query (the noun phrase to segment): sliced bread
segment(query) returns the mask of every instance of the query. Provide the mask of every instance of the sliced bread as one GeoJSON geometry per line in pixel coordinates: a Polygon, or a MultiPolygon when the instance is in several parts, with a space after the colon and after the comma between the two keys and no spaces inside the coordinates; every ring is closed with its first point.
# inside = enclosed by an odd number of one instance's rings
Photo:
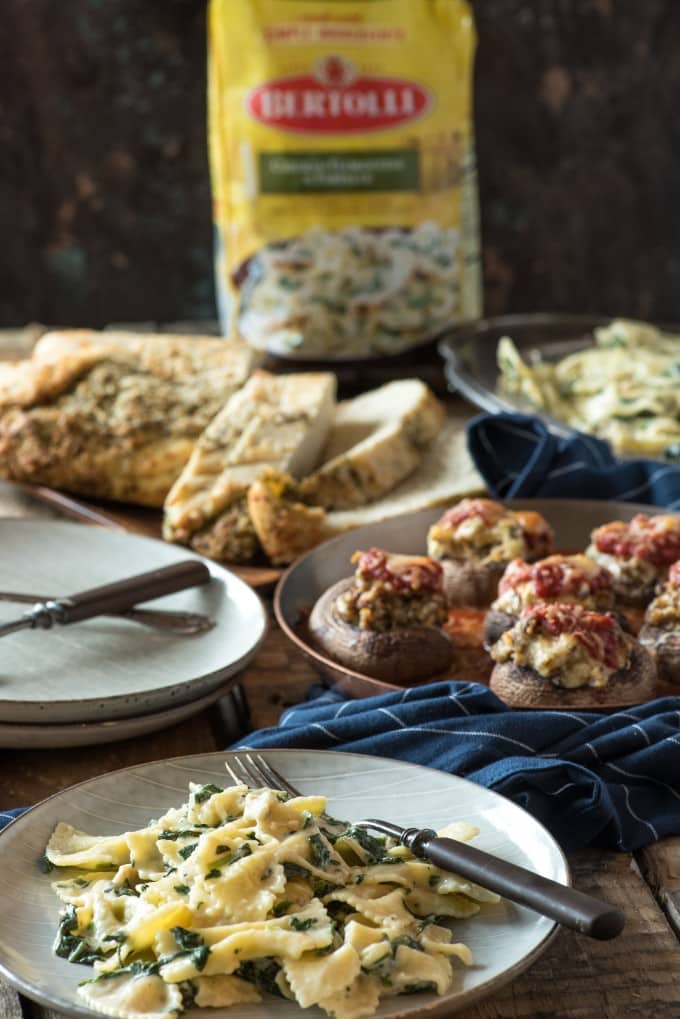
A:
{"type": "Polygon", "coordinates": [[[88,496],[161,508],[168,491],[186,464],[199,436],[230,397],[244,384],[254,366],[254,353],[242,342],[195,336],[104,332],[82,329],[48,332],[38,341],[29,360],[0,364],[0,476],[17,481],[44,485],[88,496]]]}
{"type": "Polygon", "coordinates": [[[269,471],[256,480],[248,490],[247,503],[249,516],[265,555],[275,565],[287,564],[325,539],[325,511],[319,507],[311,507],[300,502],[297,496],[297,485],[289,476],[273,471],[269,471]]]}
{"type": "Polygon", "coordinates": [[[392,490],[417,467],[426,451],[443,425],[445,414],[443,406],[425,384],[416,378],[392,382],[338,405],[328,440],[322,454],[322,465],[301,483],[300,494],[305,502],[332,510],[347,510],[373,502],[392,490]]]}
{"type": "Polygon", "coordinates": [[[426,508],[450,504],[465,496],[484,493],[485,487],[468,454],[464,435],[458,423],[452,421],[446,424],[423,458],[421,465],[391,493],[361,508],[323,513],[322,509],[302,504],[299,495],[300,487],[291,478],[274,472],[268,473],[251,486],[248,495],[250,515],[262,547],[275,564],[288,563],[326,539],[348,530],[426,508]]]}
{"type": "Polygon", "coordinates": [[[329,512],[326,516],[326,530],[328,535],[340,533],[366,524],[378,522],[395,516],[449,503],[465,496],[486,492],[485,484],[475,467],[467,450],[465,434],[459,423],[451,421],[446,424],[423,457],[418,468],[388,495],[368,505],[348,510],[329,512]]]}
{"type": "Polygon", "coordinates": [[[237,561],[251,557],[257,544],[252,532],[249,547],[246,532],[252,531],[247,515],[245,499],[249,486],[269,467],[300,477],[308,473],[317,461],[331,425],[335,403],[335,376],[331,373],[279,375],[258,371],[228,402],[200,437],[185,469],[171,489],[165,504],[164,538],[181,543],[193,544],[212,555],[237,561]],[[238,517],[240,527],[226,526],[222,519],[226,514],[231,522],[238,517]],[[240,549],[231,547],[237,539],[240,549]],[[246,546],[250,555],[243,554],[246,546]]]}

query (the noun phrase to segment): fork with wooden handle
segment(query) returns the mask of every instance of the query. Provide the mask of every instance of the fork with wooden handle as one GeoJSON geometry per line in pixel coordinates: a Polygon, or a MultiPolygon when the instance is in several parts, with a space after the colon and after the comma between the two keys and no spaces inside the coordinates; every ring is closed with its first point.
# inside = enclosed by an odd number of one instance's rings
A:
{"type": "MultiPolygon", "coordinates": [[[[514,902],[527,907],[574,930],[600,940],[612,939],[622,932],[625,917],[620,910],[607,903],[454,839],[439,836],[432,829],[403,828],[393,823],[375,819],[352,822],[354,827],[373,829],[392,837],[418,857],[446,870],[451,871],[514,902]]],[[[236,783],[274,788],[294,796],[304,795],[288,782],[261,754],[231,755],[225,767],[236,783]]]]}
{"type": "Polygon", "coordinates": [[[65,625],[107,614],[125,613],[137,604],[209,582],[211,578],[210,569],[199,560],[185,560],[115,582],[64,597],[39,601],[27,612],[17,619],[0,625],[0,637],[23,629],[47,629],[56,624],[65,625]]]}
{"type": "MultiPolygon", "coordinates": [[[[167,632],[185,636],[193,636],[207,632],[215,627],[215,621],[203,614],[194,612],[154,609],[144,609],[137,606],[129,609],[119,611],[112,614],[163,632],[167,632]]],[[[31,594],[8,591],[0,591],[0,601],[34,605],[39,602],[45,602],[59,600],[54,597],[42,594],[31,594]]]]}

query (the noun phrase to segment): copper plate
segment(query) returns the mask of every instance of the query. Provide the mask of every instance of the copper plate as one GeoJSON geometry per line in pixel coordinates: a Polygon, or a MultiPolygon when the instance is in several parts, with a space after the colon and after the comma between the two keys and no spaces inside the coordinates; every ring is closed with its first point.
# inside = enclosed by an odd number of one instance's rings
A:
{"type": "MultiPolygon", "coordinates": [[[[274,606],[277,621],[287,636],[320,672],[325,682],[352,697],[365,697],[404,688],[352,670],[329,659],[310,643],[304,628],[304,621],[315,602],[329,586],[352,573],[350,558],[354,551],[375,546],[394,552],[410,554],[424,554],[428,527],[442,514],[442,507],[404,515],[356,529],[326,542],[314,549],[287,569],[275,591],[274,606]]],[[[560,499],[508,500],[506,504],[511,509],[533,510],[543,514],[554,530],[556,548],[567,551],[581,550],[587,545],[591,529],[615,519],[630,520],[637,513],[659,514],[661,508],[644,504],[560,499]]],[[[558,694],[553,707],[560,708],[558,694]]],[[[627,706],[632,702],[628,701],[617,706],[627,706]]]]}

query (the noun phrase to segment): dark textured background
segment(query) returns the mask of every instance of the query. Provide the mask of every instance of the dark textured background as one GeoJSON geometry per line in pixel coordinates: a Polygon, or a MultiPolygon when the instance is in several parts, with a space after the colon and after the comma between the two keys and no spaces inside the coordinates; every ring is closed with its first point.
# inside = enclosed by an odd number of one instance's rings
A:
{"type": "MultiPolygon", "coordinates": [[[[209,184],[205,132],[205,0],[3,0],[0,47],[0,325],[11,326],[35,319],[46,323],[103,325],[107,322],[214,318],[209,184]]],[[[487,313],[544,309],[603,312],[680,320],[680,0],[475,0],[479,40],[476,73],[476,113],[487,313]]]]}

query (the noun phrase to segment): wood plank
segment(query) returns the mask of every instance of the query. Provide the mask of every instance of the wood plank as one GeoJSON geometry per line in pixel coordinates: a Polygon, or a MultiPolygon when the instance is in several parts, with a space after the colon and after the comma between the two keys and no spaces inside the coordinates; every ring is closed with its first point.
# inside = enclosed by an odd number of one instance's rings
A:
{"type": "Polygon", "coordinates": [[[637,856],[640,869],[677,936],[680,937],[680,837],[673,837],[651,845],[640,851],[637,856]]]}
{"type": "Polygon", "coordinates": [[[0,1016],[3,1019],[23,1019],[22,1004],[22,1000],[17,992],[0,977],[0,1016]]]}
{"type": "Polygon", "coordinates": [[[2,777],[2,808],[8,808],[31,805],[68,786],[104,773],[144,762],[220,749],[221,742],[215,733],[211,709],[207,709],[201,714],[159,732],[114,743],[82,747],[21,750],[0,750],[0,773],[2,777]]]}
{"type": "Polygon", "coordinates": [[[304,700],[310,685],[319,682],[319,677],[312,665],[302,658],[273,621],[263,647],[249,668],[245,670],[240,679],[240,683],[246,694],[250,711],[251,729],[275,726],[283,710],[304,700]]]}
{"type": "Polygon", "coordinates": [[[630,855],[589,850],[571,855],[570,860],[576,887],[609,901],[623,909],[626,915],[626,926],[621,936],[613,941],[599,942],[562,929],[542,957],[527,971],[498,993],[480,1004],[455,1014],[462,1019],[627,1019],[678,1019],[680,1015],[680,946],[630,855]]]}

